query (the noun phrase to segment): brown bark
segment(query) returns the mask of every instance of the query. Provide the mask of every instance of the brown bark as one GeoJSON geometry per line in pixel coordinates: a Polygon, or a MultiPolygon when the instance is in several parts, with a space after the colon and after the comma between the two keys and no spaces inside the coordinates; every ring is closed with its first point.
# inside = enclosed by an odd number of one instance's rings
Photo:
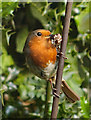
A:
{"type": "MultiPolygon", "coordinates": [[[[61,84],[62,82],[62,77],[64,65],[64,59],[63,55],[64,55],[65,55],[66,48],[68,36],[69,27],[70,23],[71,11],[72,6],[72,2],[67,2],[65,14],[65,19],[63,28],[62,41],[61,46],[61,50],[60,50],[63,54],[62,56],[62,53],[59,60],[59,61],[57,73],[56,84],[56,86],[55,86],[57,90],[56,93],[56,94],[60,95],[61,84]]],[[[51,116],[51,120],[55,118],[57,118],[58,108],[59,98],[58,97],[54,97],[53,100],[52,111],[51,116]]]]}

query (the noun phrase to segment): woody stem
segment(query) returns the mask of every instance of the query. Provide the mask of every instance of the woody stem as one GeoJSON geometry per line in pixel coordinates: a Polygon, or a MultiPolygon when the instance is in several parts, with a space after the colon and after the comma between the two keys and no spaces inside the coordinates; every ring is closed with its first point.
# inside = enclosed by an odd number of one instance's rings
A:
{"type": "MultiPolygon", "coordinates": [[[[72,2],[67,2],[65,15],[65,19],[63,29],[63,33],[61,46],[61,50],[60,51],[65,55],[66,48],[68,36],[69,27],[71,14],[72,2]]],[[[58,70],[57,71],[56,86],[56,90],[57,88],[56,94],[58,94],[59,96],[60,92],[62,80],[62,78],[64,63],[64,57],[63,59],[62,54],[59,59],[58,70]]],[[[52,111],[51,116],[51,120],[53,120],[55,118],[56,120],[57,116],[58,108],[59,98],[55,97],[53,99],[52,111]]]]}

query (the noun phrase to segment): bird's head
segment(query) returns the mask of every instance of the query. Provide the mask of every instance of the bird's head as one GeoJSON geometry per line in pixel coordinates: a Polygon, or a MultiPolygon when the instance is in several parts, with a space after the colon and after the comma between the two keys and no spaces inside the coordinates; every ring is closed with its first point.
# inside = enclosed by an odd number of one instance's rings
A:
{"type": "Polygon", "coordinates": [[[51,48],[56,47],[52,44],[51,39],[52,36],[51,33],[49,30],[39,29],[37,30],[36,30],[30,33],[29,34],[26,41],[24,49],[27,47],[27,48],[32,46],[36,46],[40,47],[43,46],[48,48],[51,47],[53,47],[51,48]],[[38,45],[39,45],[40,46],[38,46],[38,45]]]}

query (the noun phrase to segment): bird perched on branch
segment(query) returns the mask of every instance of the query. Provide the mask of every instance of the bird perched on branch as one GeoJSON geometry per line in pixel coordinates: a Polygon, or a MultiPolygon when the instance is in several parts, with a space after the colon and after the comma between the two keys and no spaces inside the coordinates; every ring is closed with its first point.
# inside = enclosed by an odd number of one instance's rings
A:
{"type": "MultiPolygon", "coordinates": [[[[49,30],[40,29],[33,31],[30,35],[30,32],[26,40],[25,45],[23,50],[25,55],[27,65],[28,65],[30,70],[32,73],[40,78],[47,80],[49,80],[51,83],[51,87],[52,85],[53,79],[56,74],[57,69],[58,65],[58,58],[60,51],[60,44],[62,40],[61,36],[60,34],[52,35],[50,31],[49,30]]],[[[62,85],[61,87],[66,96],[68,97],[70,101],[74,102],[80,99],[71,89],[63,79],[62,81],[62,85]]],[[[55,92],[54,91],[55,96],[57,96],[55,92]]],[[[65,58],[64,55],[63,57],[65,58]]]]}

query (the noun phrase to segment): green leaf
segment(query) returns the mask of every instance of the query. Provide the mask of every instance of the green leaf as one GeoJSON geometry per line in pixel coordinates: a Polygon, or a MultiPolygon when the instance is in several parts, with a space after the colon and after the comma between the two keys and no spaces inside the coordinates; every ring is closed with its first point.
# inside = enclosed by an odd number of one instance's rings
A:
{"type": "Polygon", "coordinates": [[[88,100],[85,99],[85,97],[81,97],[81,112],[83,113],[83,117],[86,118],[90,118],[90,106],[88,100]]]}
{"type": "Polygon", "coordinates": [[[19,87],[20,97],[24,100],[28,98],[27,94],[27,90],[25,85],[21,84],[19,87]]]}
{"type": "Polygon", "coordinates": [[[2,89],[0,89],[1,99],[3,107],[4,105],[4,101],[3,96],[4,90],[2,89]]]}
{"type": "Polygon", "coordinates": [[[89,29],[90,27],[91,29],[91,24],[89,24],[89,21],[91,21],[91,11],[88,10],[91,10],[91,8],[88,8],[91,7],[91,6],[88,5],[90,4],[88,4],[86,9],[85,9],[77,16],[75,18],[79,32],[84,33],[88,31],[89,29]]]}
{"type": "Polygon", "coordinates": [[[13,15],[13,11],[16,10],[14,9],[18,7],[18,2],[2,2],[2,18],[4,18],[8,16],[9,15],[13,15]]]}
{"type": "Polygon", "coordinates": [[[13,32],[10,31],[12,30],[7,30],[6,33],[7,44],[9,45],[11,35],[15,34],[15,32],[13,32]],[[10,34],[7,33],[10,32],[11,32],[10,34]]]}
{"type": "Polygon", "coordinates": [[[42,24],[44,27],[47,23],[47,20],[45,16],[42,16],[41,9],[39,8],[42,8],[42,4],[40,3],[32,3],[32,6],[30,8],[34,17],[38,19],[42,24]],[[38,6],[39,6],[39,7],[38,8],[38,6]]]}
{"type": "Polygon", "coordinates": [[[66,55],[68,59],[69,60],[65,60],[65,62],[69,63],[67,64],[69,65],[65,66],[63,74],[63,78],[67,81],[68,84],[73,90],[75,92],[80,96],[83,96],[83,92],[81,88],[80,87],[83,81],[84,80],[80,77],[78,69],[78,62],[77,55],[75,50],[74,45],[69,45],[67,48],[67,55],[66,55]],[[76,54],[73,54],[74,53],[76,54]]]}
{"type": "MultiPolygon", "coordinates": [[[[1,49],[3,49],[3,53],[1,57],[2,57],[2,69],[4,70],[9,66],[14,65],[14,62],[11,56],[9,55],[8,54],[4,47],[1,49]]],[[[0,72],[1,74],[1,70],[0,72]]]]}
{"type": "Polygon", "coordinates": [[[28,35],[28,29],[25,25],[25,28],[24,26],[18,34],[16,40],[16,46],[17,48],[16,47],[17,52],[18,52],[22,53],[23,51],[23,49],[26,39],[28,35]]]}

